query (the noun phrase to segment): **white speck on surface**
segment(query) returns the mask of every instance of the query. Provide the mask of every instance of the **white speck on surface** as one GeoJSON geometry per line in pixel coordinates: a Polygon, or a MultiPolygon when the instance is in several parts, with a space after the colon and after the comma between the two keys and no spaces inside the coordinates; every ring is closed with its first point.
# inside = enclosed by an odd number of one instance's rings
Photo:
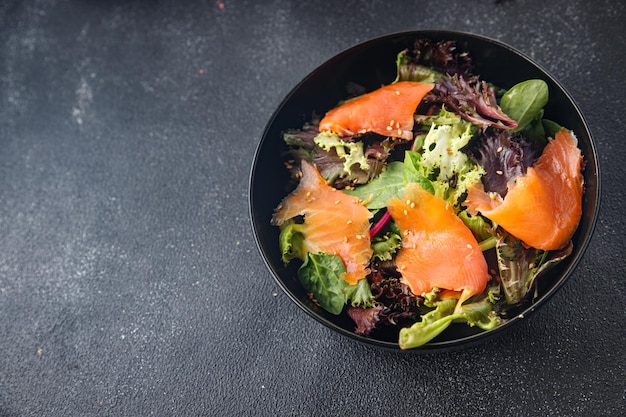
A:
{"type": "Polygon", "coordinates": [[[76,90],[76,104],[72,110],[72,118],[78,125],[82,125],[85,117],[90,106],[93,100],[93,93],[91,88],[86,79],[81,77],[81,79],[78,87],[76,90]]]}

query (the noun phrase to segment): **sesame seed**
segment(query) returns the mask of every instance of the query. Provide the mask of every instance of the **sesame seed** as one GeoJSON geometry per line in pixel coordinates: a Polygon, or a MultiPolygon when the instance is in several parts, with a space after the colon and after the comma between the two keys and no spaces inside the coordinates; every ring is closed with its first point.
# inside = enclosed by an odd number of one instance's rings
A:
{"type": "Polygon", "coordinates": [[[393,127],[392,126],[388,126],[387,125],[386,130],[389,131],[393,130],[393,127]]]}
{"type": "Polygon", "coordinates": [[[346,236],[345,235],[343,240],[345,244],[346,243],[348,242],[348,237],[346,236]]]}
{"type": "Polygon", "coordinates": [[[472,249],[473,248],[471,244],[468,244],[466,245],[468,249],[472,249]]]}
{"type": "Polygon", "coordinates": [[[410,205],[411,208],[415,208],[415,203],[413,202],[411,202],[410,205]]]}
{"type": "Polygon", "coordinates": [[[393,126],[394,124],[394,120],[392,119],[389,124],[389,126],[393,126]]]}
{"type": "Polygon", "coordinates": [[[399,122],[397,122],[396,121],[395,126],[398,130],[400,127],[400,126],[399,122]]]}
{"type": "Polygon", "coordinates": [[[396,90],[395,93],[396,95],[400,95],[400,91],[396,90]]]}
{"type": "Polygon", "coordinates": [[[530,263],[528,267],[529,269],[533,269],[534,267],[534,263],[530,263]]]}
{"type": "Polygon", "coordinates": [[[340,200],[336,200],[335,199],[334,204],[339,204],[340,202],[340,200]]]}
{"type": "Polygon", "coordinates": [[[408,215],[408,211],[406,210],[407,209],[403,210],[403,212],[405,216],[408,215]]]}
{"type": "Polygon", "coordinates": [[[309,190],[306,194],[306,198],[307,197],[311,196],[311,192],[309,190]]]}
{"type": "Polygon", "coordinates": [[[358,234],[355,236],[357,240],[359,240],[363,239],[363,236],[359,234],[358,234]]]}
{"type": "Polygon", "coordinates": [[[400,268],[401,270],[405,270],[407,267],[404,263],[400,268]]]}
{"type": "Polygon", "coordinates": [[[501,175],[503,175],[503,171],[499,170],[498,171],[497,169],[496,174],[501,175]]]}
{"type": "Polygon", "coordinates": [[[410,205],[411,201],[411,200],[408,199],[405,201],[406,205],[410,205]]]}
{"type": "Polygon", "coordinates": [[[398,129],[397,132],[398,135],[402,135],[402,130],[400,129],[398,129]]]}
{"type": "Polygon", "coordinates": [[[501,152],[503,151],[503,147],[501,146],[497,148],[496,152],[500,153],[501,152]]]}
{"type": "Polygon", "coordinates": [[[352,224],[352,220],[349,220],[345,223],[348,225],[352,224]]]}

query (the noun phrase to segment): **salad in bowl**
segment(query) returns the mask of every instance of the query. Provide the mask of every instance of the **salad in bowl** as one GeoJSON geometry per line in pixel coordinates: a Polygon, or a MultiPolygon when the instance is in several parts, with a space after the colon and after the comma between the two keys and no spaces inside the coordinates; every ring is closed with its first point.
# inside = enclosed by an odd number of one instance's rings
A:
{"type": "Polygon", "coordinates": [[[266,262],[283,287],[301,307],[327,325],[360,340],[403,350],[426,350],[456,346],[498,332],[533,311],[562,284],[580,258],[592,231],[597,209],[597,167],[588,129],[568,95],[548,74],[519,53],[496,42],[471,35],[442,32],[416,32],[389,36],[342,53],[308,78],[286,99],[265,132],[251,177],[251,208],[257,239],[266,262]],[[280,169],[283,188],[260,206],[259,182],[263,180],[258,162],[268,153],[265,141],[272,141],[273,172],[280,169]],[[358,70],[338,75],[329,97],[308,101],[313,88],[341,62],[358,70]],[[488,57],[522,61],[530,70],[517,69],[508,75],[498,71],[517,64],[491,65],[488,57]],[[380,69],[363,68],[368,59],[380,69]],[[560,117],[567,105],[573,113],[560,117]],[[297,113],[282,110],[297,107],[297,113]]]}

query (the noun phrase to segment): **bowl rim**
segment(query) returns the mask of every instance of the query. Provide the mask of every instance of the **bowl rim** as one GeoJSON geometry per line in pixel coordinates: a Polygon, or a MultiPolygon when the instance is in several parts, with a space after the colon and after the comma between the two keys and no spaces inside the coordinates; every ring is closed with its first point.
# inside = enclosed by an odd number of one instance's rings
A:
{"type": "Polygon", "coordinates": [[[266,267],[283,292],[302,310],[309,316],[329,329],[349,338],[368,345],[396,352],[400,351],[410,353],[427,353],[451,351],[478,345],[495,336],[508,331],[521,321],[529,317],[541,306],[554,296],[569,279],[583,257],[594,235],[601,205],[601,172],[596,145],[589,125],[579,106],[569,92],[548,70],[524,53],[505,42],[483,35],[465,31],[441,29],[422,29],[391,32],[383,35],[372,37],[347,47],[327,58],[312,69],[298,82],[290,90],[281,100],[266,123],[253,155],[248,181],[248,214],[256,246],[266,267]],[[491,44],[498,48],[506,49],[536,68],[547,78],[556,85],[563,95],[569,100],[589,139],[590,152],[584,155],[588,161],[590,157],[594,161],[596,182],[595,194],[588,196],[596,202],[590,215],[589,232],[585,235],[569,265],[545,294],[533,301],[518,314],[493,329],[450,340],[430,342],[416,349],[401,350],[396,342],[390,342],[356,334],[315,313],[294,294],[290,290],[275,271],[264,250],[259,233],[255,225],[254,203],[252,197],[256,168],[261,150],[268,138],[269,131],[274,122],[292,96],[296,94],[300,87],[331,61],[339,59],[354,50],[368,47],[369,45],[409,36],[417,38],[422,37],[464,37],[491,44]]]}

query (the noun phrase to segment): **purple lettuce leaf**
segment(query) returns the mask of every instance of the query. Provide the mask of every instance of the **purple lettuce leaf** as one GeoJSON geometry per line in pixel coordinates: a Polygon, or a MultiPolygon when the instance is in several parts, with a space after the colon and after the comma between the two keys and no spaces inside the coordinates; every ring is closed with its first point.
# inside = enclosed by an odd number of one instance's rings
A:
{"type": "MultiPolygon", "coordinates": [[[[368,162],[369,168],[365,169],[359,166],[353,166],[350,174],[346,175],[344,167],[344,160],[338,155],[334,149],[327,151],[316,145],[314,138],[319,135],[318,120],[314,119],[311,123],[307,123],[300,129],[292,129],[283,133],[283,139],[289,148],[285,157],[287,167],[295,179],[299,177],[300,163],[302,159],[315,164],[320,173],[328,183],[339,189],[359,184],[364,184],[379,175],[389,154],[379,137],[373,134],[368,134],[358,137],[366,146],[364,152],[368,162]]],[[[355,141],[355,137],[347,136],[341,139],[347,142],[355,141]]]]}
{"type": "Polygon", "coordinates": [[[509,182],[526,173],[527,168],[533,164],[540,154],[540,150],[533,146],[523,135],[490,129],[481,133],[477,141],[467,148],[467,152],[487,173],[481,177],[485,191],[498,193],[504,198],[507,194],[509,182]]]}
{"type": "Polygon", "coordinates": [[[393,261],[378,262],[371,265],[372,272],[369,277],[372,293],[374,297],[375,306],[366,309],[352,307],[348,308],[348,315],[355,321],[357,334],[366,335],[377,329],[387,326],[395,326],[401,323],[415,321],[420,315],[420,299],[414,296],[406,285],[401,282],[393,261]]]}
{"type": "Polygon", "coordinates": [[[517,126],[517,122],[505,114],[498,105],[494,89],[484,81],[479,80],[478,76],[464,77],[458,74],[444,76],[435,82],[435,87],[425,96],[424,101],[428,103],[437,103],[445,105],[448,109],[453,111],[466,120],[483,129],[490,127],[502,129],[513,129],[517,126]]]}

